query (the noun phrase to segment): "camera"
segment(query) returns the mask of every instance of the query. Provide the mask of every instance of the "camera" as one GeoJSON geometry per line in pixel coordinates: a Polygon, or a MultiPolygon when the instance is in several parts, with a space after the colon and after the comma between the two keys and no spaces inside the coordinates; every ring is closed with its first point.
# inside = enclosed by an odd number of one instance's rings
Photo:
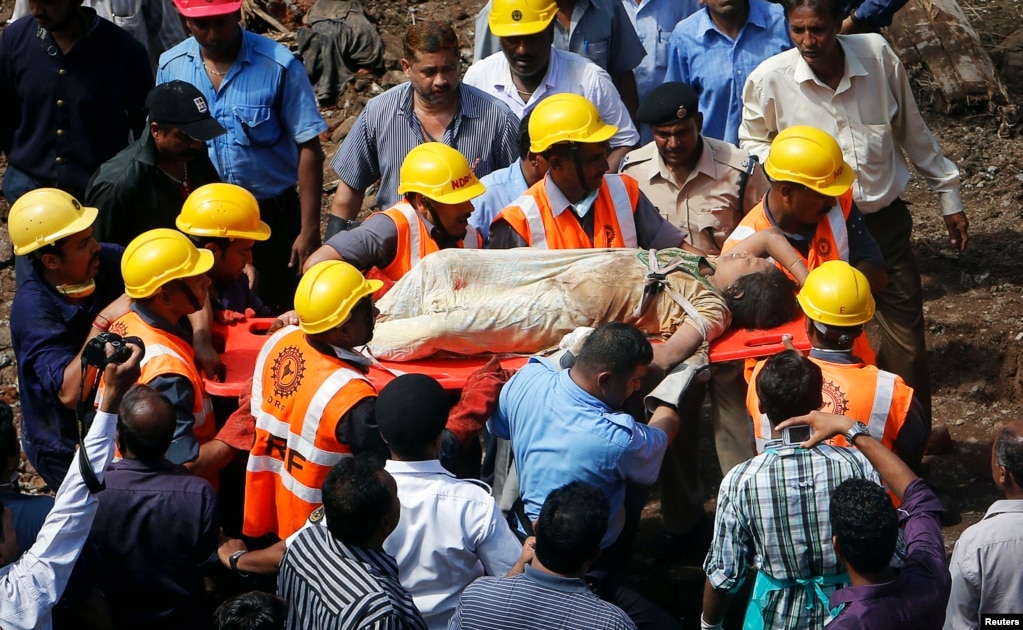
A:
{"type": "Polygon", "coordinates": [[[798,425],[785,428],[782,430],[783,436],[783,444],[790,446],[796,446],[810,439],[812,432],[810,425],[798,425]]]}
{"type": "Polygon", "coordinates": [[[109,364],[121,364],[131,356],[131,349],[127,346],[129,342],[140,347],[144,352],[144,345],[142,340],[136,336],[122,337],[116,333],[102,332],[88,341],[82,353],[83,362],[87,365],[95,367],[101,371],[109,364]],[[113,348],[113,353],[108,356],[105,349],[105,344],[110,344],[113,348]]]}

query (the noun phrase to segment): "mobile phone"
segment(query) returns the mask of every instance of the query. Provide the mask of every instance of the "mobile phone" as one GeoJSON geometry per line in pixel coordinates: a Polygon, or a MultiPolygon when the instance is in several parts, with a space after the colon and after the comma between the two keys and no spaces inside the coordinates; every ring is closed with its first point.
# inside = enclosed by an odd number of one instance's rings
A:
{"type": "Polygon", "coordinates": [[[783,429],[783,444],[791,446],[796,446],[810,439],[812,432],[810,425],[797,425],[783,429]]]}

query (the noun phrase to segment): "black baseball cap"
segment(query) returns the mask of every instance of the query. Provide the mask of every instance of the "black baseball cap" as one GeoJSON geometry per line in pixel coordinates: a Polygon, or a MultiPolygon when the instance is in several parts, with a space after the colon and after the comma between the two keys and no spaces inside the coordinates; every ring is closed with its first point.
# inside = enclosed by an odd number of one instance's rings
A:
{"type": "Polygon", "coordinates": [[[637,120],[642,123],[653,125],[661,125],[674,123],[691,117],[699,113],[699,97],[690,85],[680,82],[667,82],[652,90],[637,110],[637,120]]]}
{"type": "Polygon", "coordinates": [[[146,103],[149,113],[149,120],[158,123],[172,125],[196,140],[206,142],[226,133],[225,129],[211,116],[206,99],[200,91],[192,85],[184,81],[174,80],[154,87],[148,94],[146,103]]]}

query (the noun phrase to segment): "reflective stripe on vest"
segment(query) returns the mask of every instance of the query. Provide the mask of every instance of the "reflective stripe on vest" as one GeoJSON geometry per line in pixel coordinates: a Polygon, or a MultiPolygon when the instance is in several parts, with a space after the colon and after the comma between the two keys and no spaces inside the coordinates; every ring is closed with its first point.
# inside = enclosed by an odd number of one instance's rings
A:
{"type": "MultiPolygon", "coordinates": [[[[192,428],[194,437],[200,445],[210,442],[216,436],[216,424],[214,420],[212,402],[202,386],[202,379],[196,366],[191,346],[184,340],[171,333],[149,325],[133,310],[111,323],[111,331],[124,336],[137,336],[142,339],[145,349],[140,364],[141,371],[139,383],[148,384],[160,375],[173,375],[182,377],[189,382],[193,390],[193,404],[190,410],[194,418],[192,428]]],[[[97,406],[102,400],[102,384],[97,397],[97,406]]]]}
{"type": "MultiPolygon", "coordinates": [[[[282,486],[288,490],[291,494],[307,503],[314,504],[322,504],[322,488],[310,488],[304,485],[288,473],[282,460],[269,456],[256,456],[250,454],[246,468],[248,473],[271,473],[279,479],[282,486]]],[[[339,454],[337,460],[338,462],[345,455],[339,454]]]]}
{"type": "MultiPolygon", "coordinates": [[[[146,346],[144,354],[139,366],[143,368],[150,362],[160,356],[168,356],[184,364],[190,363],[188,359],[180,355],[177,351],[170,347],[162,344],[154,344],[146,346]]],[[[193,429],[198,435],[206,433],[205,431],[200,431],[213,416],[212,400],[204,394],[200,398],[201,404],[201,408],[193,410],[194,422],[193,429]]],[[[201,439],[199,443],[204,443],[201,439]]]]}
{"type": "Polygon", "coordinates": [[[884,436],[887,422],[894,396],[895,381],[896,375],[886,371],[878,370],[874,396],[869,418],[868,426],[871,436],[882,442],[884,436]]]}
{"type": "Polygon", "coordinates": [[[625,247],[632,248],[638,247],[638,243],[632,202],[620,175],[607,175],[603,178],[608,187],[622,239],[625,247]]]}
{"type": "Polygon", "coordinates": [[[336,435],[337,424],[352,407],[375,392],[366,376],[331,353],[322,352],[311,344],[298,327],[288,326],[273,335],[259,352],[254,370],[250,410],[255,419],[255,439],[246,467],[246,494],[243,529],[245,535],[258,536],[273,532],[283,539],[301,527],[309,513],[322,503],[321,486],[331,468],[350,453],[349,446],[338,441],[336,435]]]}
{"type": "MultiPolygon", "coordinates": [[[[563,213],[575,213],[571,208],[565,208],[556,216],[551,206],[547,189],[548,179],[541,180],[499,214],[497,220],[504,219],[528,246],[539,249],[603,247],[638,247],[638,240],[634,214],[635,204],[626,181],[627,176],[615,175],[605,175],[593,206],[588,210],[594,221],[592,237],[584,232],[581,219],[577,216],[571,220],[560,219],[563,213]],[[557,234],[548,235],[548,228],[559,230],[557,234]]],[[[640,192],[637,184],[629,177],[635,187],[634,192],[637,202],[640,192]]]]}
{"type": "MultiPolygon", "coordinates": [[[[384,268],[379,270],[381,274],[393,281],[397,281],[418,264],[425,256],[439,251],[440,247],[429,234],[425,234],[426,224],[416,211],[409,203],[401,202],[383,212],[394,222],[397,233],[396,251],[394,260],[384,268]]],[[[465,237],[457,243],[457,247],[476,249],[482,247],[482,240],[477,231],[469,225],[465,237]]]]}
{"type": "Polygon", "coordinates": [[[846,218],[839,204],[837,204],[827,213],[827,218],[833,240],[838,251],[838,258],[844,261],[849,261],[849,243],[846,218]]]}
{"type": "Polygon", "coordinates": [[[546,231],[542,215],[534,197],[530,195],[525,195],[512,204],[517,205],[522,211],[525,217],[529,227],[529,239],[526,239],[528,246],[538,249],[548,249],[546,231]]]}

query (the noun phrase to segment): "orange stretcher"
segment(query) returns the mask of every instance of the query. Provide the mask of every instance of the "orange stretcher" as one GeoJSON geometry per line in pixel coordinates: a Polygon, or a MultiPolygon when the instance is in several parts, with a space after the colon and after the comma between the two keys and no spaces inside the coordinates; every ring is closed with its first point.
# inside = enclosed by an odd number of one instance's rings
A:
{"type": "MultiPolygon", "coordinates": [[[[275,320],[271,318],[256,318],[228,325],[215,324],[212,331],[214,347],[220,354],[226,368],[225,381],[203,380],[206,390],[211,396],[238,397],[246,381],[251,378],[258,353],[267,339],[267,331],[275,320]]],[[[803,321],[803,317],[776,328],[763,330],[741,329],[729,330],[710,345],[710,359],[712,363],[769,356],[783,350],[782,335],[791,335],[793,346],[802,351],[809,351],[810,345],[805,334],[803,321]]],[[[450,358],[432,358],[406,362],[379,361],[379,366],[394,376],[406,373],[420,373],[435,377],[448,392],[459,392],[468,376],[488,362],[490,355],[450,358]]],[[[511,370],[520,367],[529,359],[528,355],[501,355],[502,366],[511,370]]],[[[374,383],[379,388],[387,383],[374,383]]]]}
{"type": "MultiPolygon", "coordinates": [[[[212,331],[213,343],[226,367],[225,381],[204,380],[206,392],[212,396],[227,397],[236,397],[240,395],[245,382],[252,377],[257,355],[267,339],[267,331],[275,320],[271,318],[256,318],[228,325],[214,324],[212,331]]],[[[469,375],[486,364],[491,359],[490,355],[460,358],[434,358],[405,362],[379,361],[379,366],[393,377],[407,373],[419,373],[433,376],[448,392],[459,392],[469,375]]],[[[502,366],[508,369],[516,369],[525,364],[529,357],[525,355],[500,355],[502,366]]],[[[378,389],[383,387],[387,382],[373,383],[378,389]]],[[[378,372],[374,369],[370,374],[370,381],[378,372]]]]}
{"type": "Polygon", "coordinates": [[[785,350],[781,337],[786,334],[792,336],[792,343],[799,351],[806,352],[811,348],[810,343],[805,334],[804,318],[801,314],[797,319],[778,327],[770,329],[731,329],[710,344],[709,354],[710,362],[714,363],[745,359],[766,357],[785,350]]]}

